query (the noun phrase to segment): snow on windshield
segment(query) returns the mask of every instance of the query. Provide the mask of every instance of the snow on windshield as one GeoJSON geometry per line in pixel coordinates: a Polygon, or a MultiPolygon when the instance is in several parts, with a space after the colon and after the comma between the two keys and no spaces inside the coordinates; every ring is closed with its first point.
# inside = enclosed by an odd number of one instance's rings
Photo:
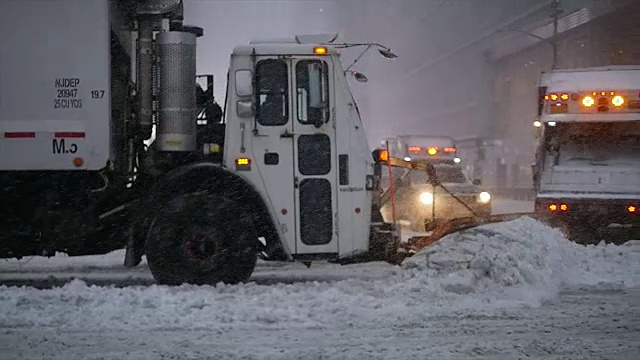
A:
{"type": "Polygon", "coordinates": [[[559,128],[551,132],[549,143],[558,148],[557,161],[558,165],[602,165],[635,166],[640,165],[640,124],[629,123],[613,124],[596,124],[558,124],[559,128]]]}
{"type": "MultiPolygon", "coordinates": [[[[458,184],[467,183],[467,179],[464,174],[460,168],[456,166],[444,165],[437,165],[433,167],[435,167],[436,173],[440,182],[445,183],[456,183],[458,184]]],[[[429,179],[426,172],[418,171],[413,171],[409,176],[412,184],[427,184],[429,179]]]]}

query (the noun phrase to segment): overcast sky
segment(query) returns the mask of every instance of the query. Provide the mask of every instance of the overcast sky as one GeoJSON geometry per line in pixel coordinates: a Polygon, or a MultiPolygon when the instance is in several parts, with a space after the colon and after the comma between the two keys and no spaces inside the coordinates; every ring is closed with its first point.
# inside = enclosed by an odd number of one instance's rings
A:
{"type": "MultiPolygon", "coordinates": [[[[297,34],[326,33],[343,32],[347,41],[376,41],[390,47],[401,57],[393,61],[385,60],[374,53],[368,54],[357,68],[364,71],[371,80],[366,84],[355,83],[353,89],[362,111],[366,130],[373,146],[382,137],[419,131],[452,136],[485,135],[492,131],[490,118],[492,82],[490,65],[482,55],[484,40],[488,38],[499,28],[552,1],[549,0],[258,0],[185,0],[185,22],[205,28],[205,34],[198,42],[198,70],[199,74],[212,73],[216,76],[215,92],[219,102],[223,102],[229,56],[234,46],[247,43],[251,38],[288,37],[297,34]]],[[[354,55],[353,51],[345,55],[344,63],[348,64],[354,55]]]]}

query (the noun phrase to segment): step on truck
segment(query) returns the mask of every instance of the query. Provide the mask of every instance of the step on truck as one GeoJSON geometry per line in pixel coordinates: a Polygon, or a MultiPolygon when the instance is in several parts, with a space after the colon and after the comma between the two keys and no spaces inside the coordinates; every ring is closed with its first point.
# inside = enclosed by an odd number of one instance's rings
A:
{"type": "Polygon", "coordinates": [[[339,43],[334,36],[298,36],[294,38],[256,41],[233,48],[228,72],[224,117],[211,92],[213,77],[207,76],[208,90],[196,85],[196,43],[204,30],[183,23],[183,1],[72,0],[50,1],[0,1],[0,29],[3,34],[0,66],[0,258],[66,253],[72,256],[98,254],[126,248],[126,266],[136,266],[145,254],[151,271],[158,284],[194,284],[236,283],[250,278],[258,256],[266,260],[335,261],[387,260],[395,251],[399,236],[397,229],[380,219],[378,188],[381,163],[371,153],[356,103],[350,91],[347,76],[365,77],[356,71],[345,72],[340,61],[340,50],[356,46],[368,46],[389,59],[396,56],[383,45],[339,43]]]}
{"type": "Polygon", "coordinates": [[[386,191],[383,195],[381,210],[385,221],[393,222],[394,215],[398,221],[408,222],[411,230],[419,232],[434,230],[439,224],[453,219],[474,216],[486,217],[491,215],[491,194],[481,189],[479,180],[470,181],[459,165],[460,161],[454,141],[451,137],[422,135],[401,135],[383,140],[382,149],[388,148],[389,154],[399,159],[432,165],[435,173],[431,173],[398,167],[390,168],[394,184],[393,195],[391,191],[388,171],[383,171],[381,185],[386,191]],[[438,181],[434,182],[434,175],[438,181]]]}
{"type": "Polygon", "coordinates": [[[573,240],[584,243],[636,235],[640,220],[640,66],[613,66],[609,67],[553,71],[542,74],[539,87],[539,118],[535,124],[538,128],[538,142],[533,171],[536,194],[535,203],[535,213],[548,215],[551,222],[563,228],[573,240]],[[626,234],[614,235],[623,230],[626,234]]]}

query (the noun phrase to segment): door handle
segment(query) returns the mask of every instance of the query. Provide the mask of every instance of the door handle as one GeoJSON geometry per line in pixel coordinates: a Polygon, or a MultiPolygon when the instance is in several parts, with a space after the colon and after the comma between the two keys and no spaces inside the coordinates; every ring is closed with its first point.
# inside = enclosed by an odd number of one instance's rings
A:
{"type": "Polygon", "coordinates": [[[284,133],[283,133],[279,136],[282,138],[293,138],[295,134],[293,133],[291,133],[287,130],[289,129],[285,129],[284,133]]]}

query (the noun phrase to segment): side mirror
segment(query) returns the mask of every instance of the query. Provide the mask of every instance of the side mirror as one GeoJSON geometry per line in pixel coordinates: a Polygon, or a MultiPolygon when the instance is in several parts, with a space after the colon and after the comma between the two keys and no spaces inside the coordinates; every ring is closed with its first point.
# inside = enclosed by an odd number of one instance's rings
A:
{"type": "Polygon", "coordinates": [[[323,108],[322,94],[323,90],[322,85],[322,67],[318,64],[314,63],[309,65],[309,107],[314,108],[323,108]]]}
{"type": "Polygon", "coordinates": [[[481,185],[481,180],[479,179],[474,179],[472,183],[473,183],[473,185],[477,186],[481,185]]]}
{"type": "Polygon", "coordinates": [[[238,100],[236,103],[236,111],[238,116],[244,118],[252,117],[254,114],[253,108],[253,104],[251,100],[238,100]]]}
{"type": "Polygon", "coordinates": [[[236,92],[237,96],[243,97],[248,96],[253,96],[253,76],[251,70],[239,70],[235,72],[235,82],[236,92]]]}

